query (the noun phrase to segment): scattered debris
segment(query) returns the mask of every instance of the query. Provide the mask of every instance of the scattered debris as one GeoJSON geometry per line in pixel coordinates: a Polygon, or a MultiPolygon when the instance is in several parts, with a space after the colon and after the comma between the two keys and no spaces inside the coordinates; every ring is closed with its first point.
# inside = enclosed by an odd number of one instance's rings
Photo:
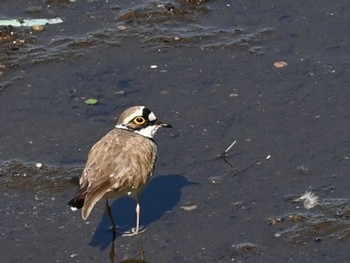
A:
{"type": "Polygon", "coordinates": [[[78,181],[79,176],[83,170],[83,166],[62,166],[44,165],[40,162],[24,162],[17,160],[10,160],[8,161],[0,162],[0,182],[2,189],[14,189],[18,190],[25,189],[33,189],[45,195],[48,193],[53,193],[61,191],[68,188],[75,187],[75,181],[78,181]],[[41,168],[37,168],[41,166],[41,168]]]}
{"type": "Polygon", "coordinates": [[[293,201],[298,202],[304,201],[304,204],[305,208],[313,206],[317,204],[319,208],[316,212],[306,211],[301,210],[289,212],[281,215],[276,215],[267,219],[270,226],[276,227],[276,232],[274,233],[274,237],[283,239],[289,242],[298,243],[310,242],[310,240],[319,242],[325,239],[338,240],[349,240],[350,234],[349,224],[350,206],[349,199],[341,198],[321,199],[311,192],[309,191],[293,201]],[[306,199],[309,202],[305,204],[306,199]]]}

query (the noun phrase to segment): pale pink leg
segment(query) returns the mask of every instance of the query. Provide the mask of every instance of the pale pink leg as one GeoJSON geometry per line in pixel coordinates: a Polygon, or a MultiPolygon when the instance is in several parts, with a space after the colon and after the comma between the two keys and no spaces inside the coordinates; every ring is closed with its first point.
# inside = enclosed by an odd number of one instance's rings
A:
{"type": "Polygon", "coordinates": [[[140,210],[140,206],[138,201],[137,203],[135,211],[136,209],[136,234],[140,233],[139,232],[139,226],[140,210]]]}
{"type": "Polygon", "coordinates": [[[137,235],[145,231],[145,229],[140,230],[140,209],[141,211],[140,206],[139,200],[137,197],[137,202],[135,210],[136,214],[136,228],[133,228],[130,233],[124,233],[123,236],[130,236],[137,235]]]}

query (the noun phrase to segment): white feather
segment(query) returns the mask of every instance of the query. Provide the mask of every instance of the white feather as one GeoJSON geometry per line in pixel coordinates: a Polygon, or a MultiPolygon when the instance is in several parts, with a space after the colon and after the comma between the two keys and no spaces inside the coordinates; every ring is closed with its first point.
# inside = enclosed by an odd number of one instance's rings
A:
{"type": "Polygon", "coordinates": [[[141,135],[149,138],[153,138],[155,136],[157,129],[158,131],[159,126],[149,126],[144,128],[143,128],[139,130],[136,130],[135,133],[137,133],[141,135]]]}

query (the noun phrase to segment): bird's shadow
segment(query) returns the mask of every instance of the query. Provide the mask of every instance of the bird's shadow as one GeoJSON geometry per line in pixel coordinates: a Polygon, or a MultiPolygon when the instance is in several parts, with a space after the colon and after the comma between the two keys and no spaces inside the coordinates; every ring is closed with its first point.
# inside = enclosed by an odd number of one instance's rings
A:
{"type": "MultiPolygon", "coordinates": [[[[151,180],[142,193],[140,197],[141,214],[140,215],[140,225],[146,227],[153,222],[158,220],[168,211],[172,210],[180,200],[181,196],[181,188],[188,185],[197,185],[197,183],[189,182],[187,178],[181,175],[167,175],[163,176],[158,176],[151,180]]],[[[135,227],[136,220],[136,216],[135,212],[136,202],[134,199],[127,197],[122,198],[114,201],[112,205],[112,212],[116,223],[121,231],[129,230],[133,227],[135,227]]],[[[102,251],[111,244],[111,237],[113,234],[111,228],[111,223],[108,215],[104,213],[100,223],[97,228],[89,244],[91,247],[99,247],[102,251]]]]}

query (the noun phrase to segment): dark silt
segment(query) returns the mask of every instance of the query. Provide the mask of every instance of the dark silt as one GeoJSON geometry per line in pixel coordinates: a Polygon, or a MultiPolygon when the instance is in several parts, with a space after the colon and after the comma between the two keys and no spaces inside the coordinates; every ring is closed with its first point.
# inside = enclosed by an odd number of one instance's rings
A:
{"type": "MultiPolygon", "coordinates": [[[[131,105],[145,105],[153,110],[159,119],[172,124],[174,129],[158,131],[159,156],[154,178],[143,192],[141,199],[141,223],[147,230],[139,237],[118,237],[115,241],[115,262],[141,262],[140,250],[142,245],[146,262],[347,262],[350,237],[350,178],[350,113],[349,108],[350,88],[350,37],[348,33],[350,4],[345,1],[170,1],[80,1],[36,0],[32,1],[2,0],[0,19],[62,18],[63,23],[43,26],[45,30],[0,26],[0,103],[1,107],[0,166],[0,244],[3,262],[109,262],[112,233],[103,202],[98,203],[87,221],[82,220],[79,212],[72,212],[66,204],[77,190],[76,184],[91,146],[114,126],[120,113],[131,105]],[[300,197],[309,191],[318,197],[316,205],[306,210],[300,197]],[[237,143],[225,154],[228,164],[220,156],[235,139],[237,143]],[[89,105],[84,102],[90,98],[97,99],[97,104],[89,105]]],[[[134,201],[125,197],[112,205],[117,224],[125,231],[135,224],[134,201]]]]}

